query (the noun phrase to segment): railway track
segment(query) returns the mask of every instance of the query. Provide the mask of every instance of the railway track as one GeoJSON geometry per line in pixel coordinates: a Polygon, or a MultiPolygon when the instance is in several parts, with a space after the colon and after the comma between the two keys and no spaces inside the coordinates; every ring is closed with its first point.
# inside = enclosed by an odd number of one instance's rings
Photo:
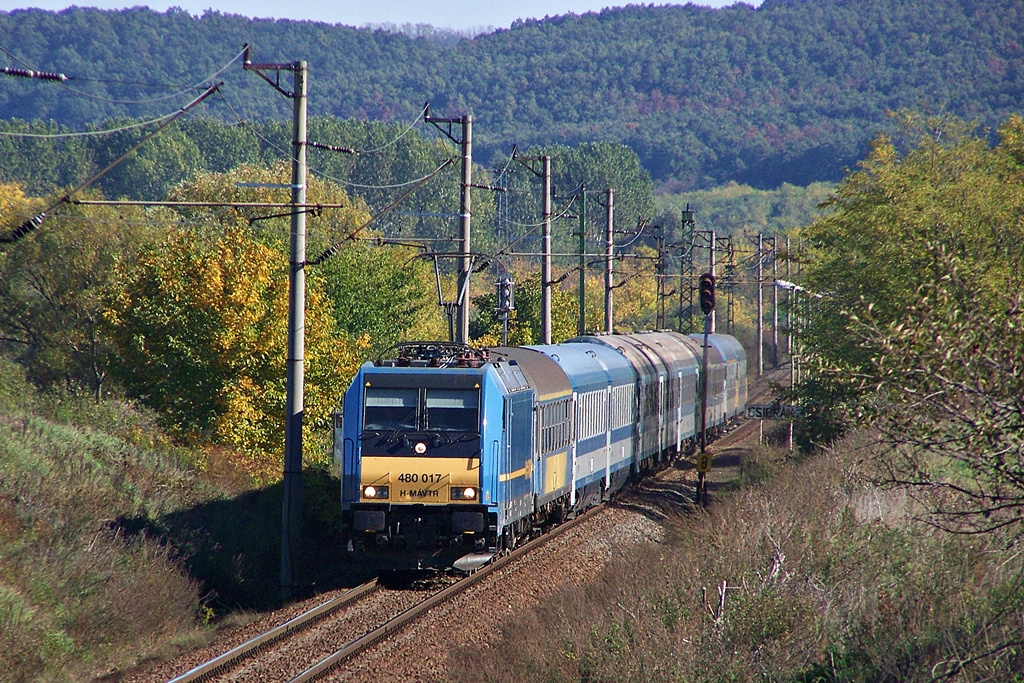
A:
{"type": "Polygon", "coordinates": [[[380,589],[375,578],[290,620],[272,629],[257,636],[213,659],[206,662],[173,679],[168,683],[187,683],[210,680],[217,676],[231,671],[245,660],[253,657],[275,643],[305,630],[339,610],[380,589]]]}
{"type": "MultiPolygon", "coordinates": [[[[189,683],[197,681],[272,680],[299,683],[316,680],[372,646],[397,633],[435,608],[475,585],[491,574],[555,539],[593,515],[592,511],[555,527],[444,588],[423,597],[422,592],[384,589],[375,579],[318,606],[172,679],[169,683],[189,683]],[[347,640],[341,635],[358,623],[369,623],[353,613],[364,598],[371,602],[375,594],[386,595],[391,606],[400,605],[400,610],[383,620],[378,617],[373,625],[347,640]],[[345,644],[340,647],[332,646],[329,653],[311,657],[315,642],[330,641],[337,643],[340,637],[345,644]]],[[[374,606],[368,611],[378,615],[387,608],[374,606]]]]}

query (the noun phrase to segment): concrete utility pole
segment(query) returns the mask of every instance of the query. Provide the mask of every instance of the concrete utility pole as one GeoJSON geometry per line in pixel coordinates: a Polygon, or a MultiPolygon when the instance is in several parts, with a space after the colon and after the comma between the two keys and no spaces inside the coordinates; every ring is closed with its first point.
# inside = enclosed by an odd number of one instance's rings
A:
{"type": "Polygon", "coordinates": [[[580,323],[577,327],[577,332],[581,337],[587,333],[587,183],[580,183],[580,323]]]}
{"type": "Polygon", "coordinates": [[[756,270],[757,288],[757,312],[756,316],[757,320],[757,377],[762,377],[764,365],[763,350],[763,292],[762,288],[763,278],[763,235],[758,232],[757,241],[757,254],[756,258],[757,262],[756,270]]]}
{"type": "Polygon", "coordinates": [[[469,344],[470,298],[469,291],[471,271],[471,209],[472,163],[472,116],[468,114],[462,117],[463,138],[462,145],[460,196],[461,251],[463,255],[459,261],[458,289],[461,298],[458,313],[459,342],[469,344]]]}
{"type": "Polygon", "coordinates": [[[778,353],[778,288],[774,284],[778,278],[777,270],[778,240],[778,236],[772,236],[772,281],[773,285],[771,289],[772,293],[772,310],[773,314],[772,329],[772,365],[773,369],[778,367],[779,362],[778,353]]]}
{"type": "Polygon", "coordinates": [[[469,344],[469,326],[471,299],[469,293],[470,279],[472,267],[471,255],[471,197],[470,193],[472,185],[472,116],[468,114],[458,118],[450,118],[434,117],[430,115],[428,103],[423,121],[433,124],[452,141],[461,146],[460,215],[460,255],[458,262],[457,295],[457,317],[455,341],[469,344]],[[461,138],[454,137],[451,124],[460,124],[462,128],[461,138]],[[442,128],[437,124],[448,124],[448,129],[442,128]]]}
{"type": "Polygon", "coordinates": [[[543,181],[543,220],[542,243],[543,256],[542,267],[542,325],[541,330],[542,344],[552,344],[552,304],[551,283],[552,266],[551,243],[551,158],[545,155],[542,159],[543,167],[542,175],[543,181]]]}
{"type": "MultiPolygon", "coordinates": [[[[716,268],[716,234],[714,230],[709,231],[709,272],[713,277],[717,277],[716,268]]],[[[706,333],[716,334],[716,313],[713,309],[708,316],[708,323],[706,333]]]]}
{"type": "Polygon", "coordinates": [[[291,221],[287,374],[286,378],[286,421],[282,519],[281,599],[289,598],[294,587],[293,564],[293,543],[297,546],[300,536],[301,508],[301,485],[303,457],[304,371],[305,250],[306,213],[296,207],[306,203],[307,66],[305,61],[298,61],[293,64],[294,90],[293,126],[292,201],[293,205],[291,221]]]}
{"type": "Polygon", "coordinates": [[[533,156],[520,156],[513,153],[513,159],[518,161],[535,175],[541,177],[543,186],[542,209],[542,252],[541,293],[541,344],[552,344],[552,300],[551,289],[552,285],[551,218],[552,188],[551,183],[551,160],[550,156],[537,157],[533,156]],[[543,164],[540,173],[528,163],[539,161],[543,164]]]}
{"type": "MultiPolygon", "coordinates": [[[[803,344],[802,338],[807,321],[807,311],[806,306],[809,301],[809,295],[800,295],[804,290],[794,290],[790,291],[792,297],[793,321],[792,342],[793,348],[791,361],[794,368],[794,381],[798,382],[802,380],[803,366],[803,360],[802,356],[803,344]]],[[[802,272],[802,263],[798,260],[796,266],[796,279],[800,281],[802,272]]],[[[798,254],[800,250],[800,243],[798,240],[794,248],[798,254]]]]}
{"type": "Polygon", "coordinates": [[[613,333],[613,305],[614,273],[613,269],[614,255],[613,227],[614,211],[614,191],[610,187],[606,191],[606,226],[605,251],[605,333],[613,333]]]}
{"type": "Polygon", "coordinates": [[[586,244],[585,241],[586,232],[585,228],[586,210],[586,188],[585,183],[580,185],[579,196],[580,200],[579,223],[579,231],[578,235],[579,241],[579,306],[578,335],[583,336],[586,332],[585,293],[586,244]]]}
{"type": "Polygon", "coordinates": [[[305,243],[306,217],[303,207],[306,202],[307,94],[307,62],[299,61],[288,64],[253,64],[247,47],[242,69],[255,73],[293,102],[293,119],[289,299],[286,383],[284,475],[282,505],[281,567],[280,589],[282,601],[290,598],[294,585],[294,551],[299,542],[301,515],[301,485],[303,454],[304,375],[305,243]],[[284,90],[279,83],[280,71],[293,71],[293,91],[284,90]],[[263,71],[274,71],[277,78],[270,79],[263,71]]]}
{"type": "MultiPolygon", "coordinates": [[[[793,316],[792,312],[794,303],[792,292],[787,291],[786,303],[787,303],[786,319],[787,337],[787,354],[792,356],[793,352],[793,316]]],[[[786,279],[792,283],[792,271],[791,267],[792,261],[792,256],[790,238],[786,237],[786,279]]]]}
{"type": "MultiPolygon", "coordinates": [[[[786,316],[787,350],[790,366],[790,388],[794,387],[799,380],[799,352],[796,327],[799,322],[793,311],[799,304],[798,296],[800,289],[795,288],[787,288],[787,295],[786,299],[787,307],[786,316]]],[[[786,261],[787,281],[792,282],[792,269],[793,255],[790,237],[786,237],[786,261]]],[[[789,448],[792,452],[794,446],[794,422],[789,420],[789,448]]],[[[800,268],[800,263],[797,264],[797,275],[799,280],[800,268]]]]}

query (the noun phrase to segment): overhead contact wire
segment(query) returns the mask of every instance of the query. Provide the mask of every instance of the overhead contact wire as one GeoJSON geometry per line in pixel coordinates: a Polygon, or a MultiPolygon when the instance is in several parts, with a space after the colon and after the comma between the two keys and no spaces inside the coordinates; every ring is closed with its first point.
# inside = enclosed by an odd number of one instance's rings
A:
{"type": "MultiPolygon", "coordinates": [[[[154,98],[150,98],[139,100],[125,100],[113,98],[108,98],[92,94],[61,84],[61,87],[83,96],[105,102],[124,104],[143,104],[161,102],[176,98],[195,90],[216,79],[232,65],[240,59],[244,53],[244,50],[225,65],[209,76],[191,86],[172,94],[154,98]]],[[[71,80],[78,80],[74,77],[70,77],[71,80]]]]}
{"type": "Polygon", "coordinates": [[[144,127],[165,121],[169,118],[178,115],[175,113],[116,128],[99,131],[72,132],[48,134],[26,133],[4,131],[0,131],[0,136],[12,137],[53,139],[57,138],[99,136],[112,134],[120,132],[144,127]]]}
{"type": "MultiPolygon", "coordinates": [[[[101,101],[123,104],[143,104],[161,102],[176,98],[189,93],[201,87],[217,78],[244,55],[244,50],[231,60],[212,74],[195,84],[171,94],[159,97],[136,100],[109,98],[85,92],[64,84],[64,80],[85,80],[95,82],[110,83],[115,81],[100,79],[82,78],[60,74],[51,74],[62,78],[48,78],[48,80],[59,81],[59,85],[63,88],[80,95],[101,101]]],[[[2,51],[12,59],[25,67],[27,71],[35,73],[45,73],[32,68],[25,62],[6,49],[0,46],[0,51],[2,51]]],[[[164,87],[180,87],[178,86],[160,86],[164,87]]]]}
{"type": "MultiPolygon", "coordinates": [[[[397,189],[421,183],[435,175],[438,171],[433,172],[424,177],[390,185],[367,185],[355,183],[337,178],[319,170],[307,163],[307,169],[309,173],[344,186],[362,189],[384,190],[391,189],[397,189]]],[[[265,136],[241,117],[224,97],[223,93],[218,93],[228,109],[240,125],[244,126],[263,142],[289,159],[293,159],[293,153],[283,148],[265,136]]],[[[354,153],[370,153],[356,151],[354,153]]],[[[395,140],[396,142],[401,136],[395,140]]]]}
{"type": "Polygon", "coordinates": [[[327,249],[314,259],[305,263],[309,265],[319,265],[336,254],[340,249],[344,242],[354,240],[358,234],[396,206],[424,183],[436,176],[444,169],[453,163],[453,159],[447,159],[433,172],[420,180],[412,187],[363,224],[347,235],[344,239],[337,242],[327,249]]]}
{"type": "Polygon", "coordinates": [[[384,150],[396,144],[408,134],[420,121],[424,116],[427,110],[427,105],[424,105],[417,116],[397,138],[377,148],[368,150],[356,151],[355,154],[373,154],[384,150]]]}
{"type": "MultiPolygon", "coordinates": [[[[576,196],[572,196],[566,205],[555,214],[552,214],[549,220],[555,220],[565,217],[575,201],[576,196]]],[[[514,240],[498,251],[497,255],[514,253],[507,251],[520,242],[534,235],[527,233],[514,240]]],[[[517,223],[509,220],[508,224],[519,227],[528,228],[533,231],[544,225],[544,221],[539,223],[530,225],[517,223]]]]}
{"type": "MultiPolygon", "coordinates": [[[[162,102],[186,94],[211,82],[225,72],[235,62],[239,60],[245,52],[245,49],[215,72],[201,81],[176,92],[158,97],[149,97],[145,99],[120,99],[91,94],[64,84],[63,81],[88,81],[96,83],[125,83],[107,79],[87,78],[42,72],[29,66],[26,61],[17,57],[9,50],[0,45],[0,50],[9,57],[23,66],[26,70],[3,70],[13,76],[31,77],[42,74],[49,81],[58,81],[61,87],[81,95],[102,101],[123,104],[146,104],[152,102],[162,102]],[[28,73],[16,73],[22,71],[28,73]]],[[[135,83],[129,85],[145,85],[149,87],[181,87],[177,86],[142,83],[135,83]]]]}
{"type": "Polygon", "coordinates": [[[103,169],[78,185],[43,211],[27,220],[8,234],[0,237],[0,244],[17,242],[41,226],[46,217],[59,206],[64,203],[71,201],[71,197],[90,186],[115,167],[131,156],[140,147],[161,132],[175,120],[183,115],[200,103],[219,88],[222,82],[209,87],[206,91],[173,114],[165,118],[164,122],[157,128],[103,169]]]}

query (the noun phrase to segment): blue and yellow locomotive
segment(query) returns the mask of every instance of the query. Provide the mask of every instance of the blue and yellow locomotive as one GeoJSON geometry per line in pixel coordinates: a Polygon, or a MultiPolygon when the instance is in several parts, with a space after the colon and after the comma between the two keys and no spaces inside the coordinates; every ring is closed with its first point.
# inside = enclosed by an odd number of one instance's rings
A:
{"type": "MultiPolygon", "coordinates": [[[[335,458],[341,464],[343,521],[353,550],[381,553],[388,565],[446,567],[466,553],[492,554],[512,547],[546,524],[557,522],[607,498],[629,480],[692,448],[697,441],[702,337],[667,332],[582,336],[561,344],[479,349],[448,342],[403,343],[359,370],[344,398],[343,413],[336,421],[335,458]]],[[[742,411],[746,398],[746,356],[741,345],[729,335],[710,335],[707,430],[716,431],[742,411]]]]}

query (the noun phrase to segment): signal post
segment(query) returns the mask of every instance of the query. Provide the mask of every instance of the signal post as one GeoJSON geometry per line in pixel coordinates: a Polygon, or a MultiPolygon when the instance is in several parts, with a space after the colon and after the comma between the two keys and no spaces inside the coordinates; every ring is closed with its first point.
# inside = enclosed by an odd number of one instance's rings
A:
{"type": "Polygon", "coordinates": [[[695,495],[695,501],[701,505],[707,505],[707,474],[711,471],[712,455],[706,451],[707,439],[706,429],[707,425],[708,381],[708,343],[713,323],[712,315],[715,307],[715,277],[710,271],[701,275],[698,286],[700,306],[705,319],[704,324],[704,337],[702,351],[701,390],[701,409],[699,442],[700,448],[697,459],[698,480],[695,495]]]}

